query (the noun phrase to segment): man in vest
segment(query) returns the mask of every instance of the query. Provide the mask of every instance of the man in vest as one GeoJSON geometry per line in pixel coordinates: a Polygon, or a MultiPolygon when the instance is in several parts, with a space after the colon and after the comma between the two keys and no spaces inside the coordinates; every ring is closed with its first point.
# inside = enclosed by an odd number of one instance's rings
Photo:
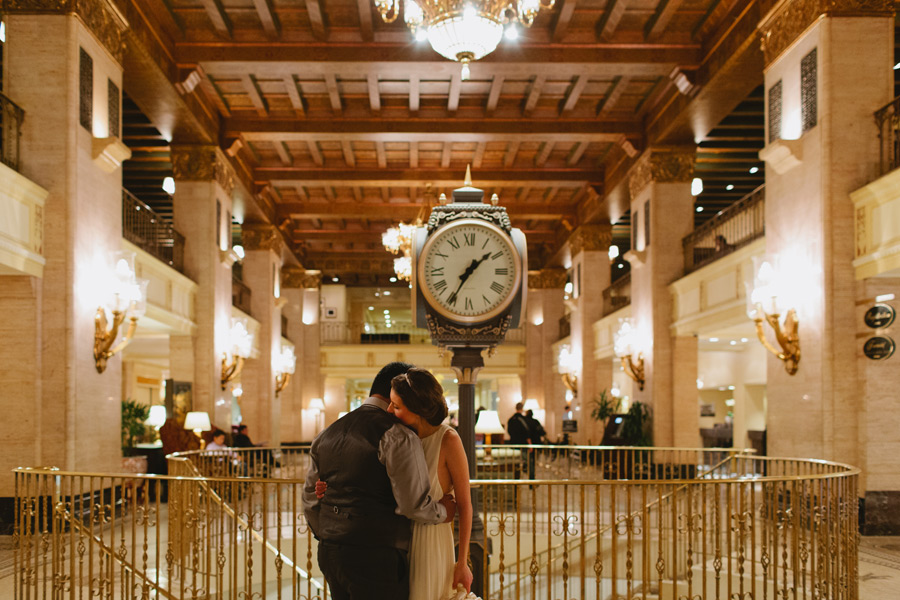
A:
{"type": "Polygon", "coordinates": [[[369,397],[362,405],[327,428],[313,441],[310,451],[310,465],[302,495],[303,511],[318,541],[318,562],[336,600],[406,600],[409,594],[408,553],[411,537],[411,520],[433,524],[452,521],[455,511],[455,503],[450,495],[438,500],[431,498],[429,477],[421,442],[415,433],[387,411],[393,377],[408,371],[413,365],[397,362],[384,366],[374,380],[369,397]],[[328,481],[327,493],[320,500],[316,495],[316,481],[328,481]]]}

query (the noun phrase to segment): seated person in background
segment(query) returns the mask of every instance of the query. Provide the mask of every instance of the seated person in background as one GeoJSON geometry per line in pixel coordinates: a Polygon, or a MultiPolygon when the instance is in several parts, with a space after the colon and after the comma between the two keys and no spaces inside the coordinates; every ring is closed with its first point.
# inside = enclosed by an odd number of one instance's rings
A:
{"type": "Polygon", "coordinates": [[[225,432],[217,429],[213,432],[212,437],[212,442],[206,445],[206,450],[220,450],[229,448],[225,444],[225,432]]]}
{"type": "Polygon", "coordinates": [[[240,448],[252,448],[254,445],[248,435],[248,426],[242,423],[237,428],[237,432],[234,436],[233,441],[233,447],[240,448]]]}
{"type": "Polygon", "coordinates": [[[715,239],[715,250],[716,254],[730,252],[734,248],[732,244],[727,243],[727,239],[724,235],[718,234],[715,239]]]}

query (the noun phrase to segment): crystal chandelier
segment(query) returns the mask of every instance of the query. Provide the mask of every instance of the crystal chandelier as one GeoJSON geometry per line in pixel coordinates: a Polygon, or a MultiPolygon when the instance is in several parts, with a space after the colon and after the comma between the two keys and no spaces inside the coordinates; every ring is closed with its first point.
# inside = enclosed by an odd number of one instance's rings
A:
{"type": "Polygon", "coordinates": [[[393,254],[402,254],[402,256],[394,259],[394,269],[398,278],[407,281],[411,278],[411,259],[412,239],[417,226],[400,222],[397,227],[390,227],[382,236],[382,242],[385,248],[393,254]]]}
{"type": "MultiPolygon", "coordinates": [[[[462,63],[462,79],[467,80],[469,76],[469,63],[480,59],[495,50],[505,32],[508,39],[515,39],[518,35],[517,23],[529,28],[540,9],[552,9],[556,0],[548,0],[547,5],[541,0],[404,0],[403,12],[406,24],[419,41],[428,40],[433,49],[444,57],[462,63]]],[[[376,6],[383,20],[388,23],[395,21],[400,13],[400,0],[375,0],[376,6]]]]}

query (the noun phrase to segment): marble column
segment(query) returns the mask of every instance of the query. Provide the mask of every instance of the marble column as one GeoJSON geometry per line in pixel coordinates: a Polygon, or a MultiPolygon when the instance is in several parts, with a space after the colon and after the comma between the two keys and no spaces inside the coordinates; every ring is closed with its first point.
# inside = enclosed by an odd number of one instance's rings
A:
{"type": "Polygon", "coordinates": [[[223,354],[230,349],[229,340],[232,311],[232,267],[235,257],[231,248],[230,219],[235,176],[223,153],[215,146],[189,145],[173,145],[172,150],[173,171],[176,184],[173,202],[175,228],[185,236],[185,274],[198,284],[195,308],[197,327],[193,340],[192,410],[208,412],[213,423],[220,427],[228,427],[231,422],[230,403],[226,401],[226,391],[221,390],[221,367],[223,354]]]}
{"type": "Polygon", "coordinates": [[[97,20],[85,19],[84,6],[38,10],[31,6],[20,8],[14,5],[4,6],[4,93],[25,110],[18,167],[21,174],[48,192],[43,209],[43,278],[24,276],[0,277],[0,310],[5,317],[1,335],[7,343],[0,353],[0,361],[12,376],[0,390],[0,407],[11,426],[0,466],[0,496],[12,496],[14,466],[54,466],[69,470],[117,472],[121,468],[120,432],[121,356],[111,358],[104,373],[97,372],[92,351],[95,313],[105,302],[102,285],[115,266],[112,253],[122,248],[122,172],[119,164],[131,154],[120,140],[122,74],[121,44],[126,26],[104,5],[97,8],[96,16],[106,20],[107,29],[90,26],[97,20]]]}
{"type": "Polygon", "coordinates": [[[281,425],[280,396],[275,394],[275,375],[272,361],[281,352],[281,308],[286,300],[281,298],[280,283],[284,245],[279,231],[270,224],[244,224],[242,230],[242,241],[245,252],[243,263],[243,281],[251,290],[251,315],[259,324],[256,343],[259,349],[259,357],[246,361],[241,376],[243,395],[241,399],[241,412],[244,421],[254,428],[260,441],[276,446],[280,443],[281,425]]]}
{"type": "Polygon", "coordinates": [[[536,399],[545,413],[545,420],[543,424],[549,438],[554,440],[561,435],[561,422],[565,405],[565,389],[559,375],[554,372],[555,361],[552,345],[559,340],[559,323],[564,314],[563,296],[567,273],[562,269],[545,269],[540,271],[529,271],[528,276],[528,296],[526,321],[524,325],[526,346],[525,355],[525,372],[523,378],[523,399],[536,399]]]}
{"type": "Polygon", "coordinates": [[[872,495],[893,496],[891,532],[896,535],[900,529],[900,469],[883,467],[885,462],[893,463],[900,441],[896,427],[885,432],[875,423],[896,412],[895,405],[870,404],[868,392],[881,383],[868,381],[873,372],[862,367],[858,357],[859,301],[869,296],[863,291],[869,281],[856,282],[853,264],[855,216],[849,194],[879,177],[879,133],[873,115],[893,98],[894,5],[885,1],[860,4],[840,1],[807,11],[806,5],[791,0],[770,13],[762,24],[767,114],[767,145],[759,154],[766,163],[766,250],[786,282],[779,291],[784,301],[797,311],[802,355],[796,375],[789,375],[776,357],[768,358],[768,452],[773,455],[829,459],[863,466],[861,493],[866,492],[866,521],[889,506],[872,495]],[[886,477],[870,479],[867,472],[874,465],[886,477]]]}
{"type": "Polygon", "coordinates": [[[612,240],[611,225],[590,224],[577,227],[568,240],[572,262],[570,274],[573,285],[571,323],[571,351],[576,356],[581,367],[578,377],[578,395],[573,409],[575,418],[579,423],[579,430],[574,440],[581,444],[598,443],[603,434],[601,425],[590,417],[593,400],[601,389],[610,389],[612,379],[612,368],[609,361],[597,361],[594,356],[595,336],[592,324],[602,318],[603,304],[603,291],[609,287],[611,272],[609,266],[608,250],[612,240]]]}
{"type": "Polygon", "coordinates": [[[633,399],[648,404],[652,412],[653,442],[655,446],[696,447],[700,444],[696,386],[697,368],[697,338],[674,338],[670,333],[673,311],[669,284],[684,273],[682,239],[693,230],[693,197],[690,192],[694,158],[694,147],[648,148],[629,172],[629,185],[632,226],[632,249],[624,256],[632,265],[632,316],[639,340],[638,349],[643,353],[645,382],[643,392],[633,385],[633,399]]]}

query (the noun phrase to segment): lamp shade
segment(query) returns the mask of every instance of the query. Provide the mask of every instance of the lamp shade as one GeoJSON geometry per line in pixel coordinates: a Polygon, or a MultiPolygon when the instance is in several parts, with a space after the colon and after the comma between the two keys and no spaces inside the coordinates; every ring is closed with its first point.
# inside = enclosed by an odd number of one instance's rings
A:
{"type": "Polygon", "coordinates": [[[313,410],[324,411],[325,407],[323,400],[320,398],[313,398],[310,402],[309,409],[313,410]]]}
{"type": "Polygon", "coordinates": [[[209,416],[207,412],[194,411],[196,412],[190,412],[186,415],[184,428],[188,430],[199,431],[207,431],[211,430],[211,424],[209,416]]]}
{"type": "Polygon", "coordinates": [[[540,405],[536,399],[527,399],[524,404],[523,409],[526,411],[531,410],[536,411],[540,410],[540,405]]]}
{"type": "Polygon", "coordinates": [[[479,414],[478,419],[475,425],[475,434],[503,434],[505,431],[501,424],[497,411],[482,410],[479,414]]]}
{"type": "Polygon", "coordinates": [[[145,421],[145,425],[155,427],[160,427],[165,424],[166,418],[166,408],[162,405],[155,405],[150,407],[149,418],[145,421]]]}

